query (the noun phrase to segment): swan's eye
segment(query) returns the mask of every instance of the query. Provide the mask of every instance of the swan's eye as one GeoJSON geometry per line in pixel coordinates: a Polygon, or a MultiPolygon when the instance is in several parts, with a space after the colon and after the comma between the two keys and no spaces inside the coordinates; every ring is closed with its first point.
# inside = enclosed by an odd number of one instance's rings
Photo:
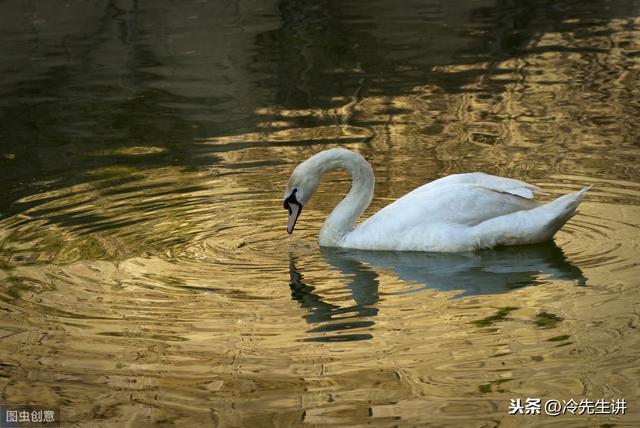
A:
{"type": "Polygon", "coordinates": [[[296,197],[297,188],[293,188],[295,189],[292,189],[291,194],[284,201],[284,205],[283,203],[284,208],[289,210],[290,211],[291,211],[290,206],[289,208],[288,203],[294,203],[300,205],[301,205],[298,201],[296,197]]]}

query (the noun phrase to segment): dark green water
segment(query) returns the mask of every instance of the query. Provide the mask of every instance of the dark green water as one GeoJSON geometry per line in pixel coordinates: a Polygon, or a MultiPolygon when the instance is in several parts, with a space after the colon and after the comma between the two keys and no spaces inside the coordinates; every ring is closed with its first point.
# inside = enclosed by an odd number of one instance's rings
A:
{"type": "Polygon", "coordinates": [[[0,403],[59,405],[68,426],[428,426],[587,426],[640,424],[640,409],[631,403],[626,415],[507,416],[510,398],[638,400],[640,195],[640,1],[625,1],[183,1],[4,1],[0,4],[0,403]],[[320,249],[315,242],[323,219],[350,187],[346,175],[330,175],[301,217],[293,237],[286,236],[282,194],[292,168],[312,154],[339,145],[364,154],[376,173],[376,194],[366,216],[423,183],[451,173],[481,171],[528,181],[557,196],[594,183],[578,215],[557,234],[555,243],[458,255],[399,254],[320,249]]]}

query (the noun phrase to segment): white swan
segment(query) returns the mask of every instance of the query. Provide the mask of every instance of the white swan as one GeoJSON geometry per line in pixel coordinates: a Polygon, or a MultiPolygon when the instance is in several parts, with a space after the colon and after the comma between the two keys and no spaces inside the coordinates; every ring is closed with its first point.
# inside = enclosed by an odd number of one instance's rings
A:
{"type": "Polygon", "coordinates": [[[284,206],[289,212],[287,232],[291,234],[303,207],[315,192],[321,176],[329,170],[344,169],[352,175],[352,187],[347,195],[328,216],[320,232],[319,241],[320,246],[373,250],[459,252],[504,245],[530,244],[551,240],[556,231],[572,217],[589,186],[575,193],[565,195],[545,204],[534,200],[534,193],[539,192],[537,187],[521,181],[479,173],[456,174],[441,178],[417,188],[384,208],[354,229],[354,223],[371,202],[374,188],[374,175],[371,167],[361,155],[346,149],[336,148],[318,153],[296,167],[289,180],[284,199],[284,206]]]}

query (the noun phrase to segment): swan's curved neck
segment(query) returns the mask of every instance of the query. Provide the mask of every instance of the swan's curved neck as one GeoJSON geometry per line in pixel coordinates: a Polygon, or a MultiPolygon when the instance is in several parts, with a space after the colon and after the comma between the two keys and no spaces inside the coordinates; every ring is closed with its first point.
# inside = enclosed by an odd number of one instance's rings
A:
{"type": "Polygon", "coordinates": [[[337,169],[346,169],[352,176],[352,185],[348,194],[333,210],[323,224],[319,237],[319,243],[323,246],[338,246],[343,237],[353,230],[354,223],[368,206],[373,196],[375,179],[372,168],[362,156],[351,151],[338,149],[325,152],[325,156],[318,160],[319,174],[321,175],[329,171],[337,169]]]}

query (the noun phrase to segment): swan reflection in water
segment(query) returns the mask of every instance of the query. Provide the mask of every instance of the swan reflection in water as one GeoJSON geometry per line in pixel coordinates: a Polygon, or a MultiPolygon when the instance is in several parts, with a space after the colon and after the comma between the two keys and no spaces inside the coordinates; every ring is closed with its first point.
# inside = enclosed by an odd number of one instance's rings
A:
{"type": "Polygon", "coordinates": [[[342,333],[307,339],[314,341],[337,341],[364,340],[372,338],[370,333],[345,334],[341,332],[372,326],[378,311],[376,305],[379,299],[378,271],[389,272],[407,283],[407,290],[399,293],[409,293],[429,288],[441,291],[460,291],[455,297],[499,293],[526,286],[541,284],[554,280],[570,280],[581,286],[586,285],[586,279],[579,268],[571,264],[555,242],[534,245],[514,246],[464,253],[385,252],[321,247],[320,254],[328,264],[343,274],[354,303],[348,306],[340,306],[326,302],[312,285],[305,283],[303,275],[298,268],[295,256],[290,255],[290,286],[293,299],[310,312],[304,317],[309,324],[322,324],[311,329],[310,333],[342,333]]]}

